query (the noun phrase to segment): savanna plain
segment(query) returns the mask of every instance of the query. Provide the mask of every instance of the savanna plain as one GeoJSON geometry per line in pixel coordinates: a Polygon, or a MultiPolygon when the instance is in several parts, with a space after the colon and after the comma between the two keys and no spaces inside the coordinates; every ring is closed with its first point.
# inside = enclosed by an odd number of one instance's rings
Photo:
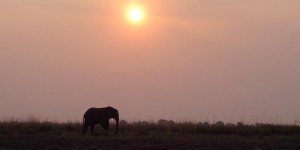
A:
{"type": "Polygon", "coordinates": [[[235,123],[224,123],[220,121],[213,123],[203,122],[177,122],[162,120],[157,122],[151,121],[139,121],[131,122],[121,121],[119,127],[119,131],[117,135],[114,134],[115,124],[111,122],[109,131],[105,132],[100,125],[96,126],[93,134],[81,135],[82,123],[78,122],[72,122],[40,121],[37,119],[31,119],[24,121],[12,120],[0,121],[0,150],[66,150],[70,149],[75,150],[94,150],[135,149],[154,150],[152,149],[162,150],[173,149],[177,150],[182,149],[224,150],[236,150],[240,149],[247,150],[296,150],[300,149],[300,126],[296,124],[290,125],[262,124],[263,123],[249,124],[245,124],[241,122],[235,123]]]}

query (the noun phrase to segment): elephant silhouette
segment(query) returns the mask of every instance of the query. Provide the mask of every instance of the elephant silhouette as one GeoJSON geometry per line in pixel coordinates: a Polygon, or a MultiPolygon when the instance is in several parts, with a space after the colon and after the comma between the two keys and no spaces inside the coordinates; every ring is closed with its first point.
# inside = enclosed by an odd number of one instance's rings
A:
{"type": "Polygon", "coordinates": [[[94,108],[90,108],[84,113],[83,120],[83,124],[82,133],[85,134],[88,127],[91,127],[90,133],[93,134],[94,128],[96,124],[101,124],[101,125],[106,132],[108,131],[109,127],[109,121],[112,117],[116,122],[116,127],[115,134],[119,133],[118,132],[119,118],[119,114],[118,110],[112,107],[108,106],[108,107],[101,108],[97,108],[93,107],[94,108]]]}

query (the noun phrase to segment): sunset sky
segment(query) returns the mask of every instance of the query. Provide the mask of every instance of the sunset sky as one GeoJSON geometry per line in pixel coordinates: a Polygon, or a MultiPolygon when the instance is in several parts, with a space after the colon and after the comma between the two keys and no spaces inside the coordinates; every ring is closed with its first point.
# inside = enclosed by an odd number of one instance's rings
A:
{"type": "Polygon", "coordinates": [[[113,106],[119,110],[121,119],[134,120],[156,120],[162,118],[180,121],[209,121],[220,120],[231,122],[241,121],[248,122],[268,122],[291,123],[300,119],[300,0],[294,0],[109,0],[0,0],[0,120],[12,117],[21,119],[33,115],[42,119],[54,119],[62,121],[75,120],[81,120],[84,112],[90,107],[98,107],[113,106]],[[141,14],[141,20],[133,21],[130,17],[130,11],[132,7],[137,7],[141,14]]]}

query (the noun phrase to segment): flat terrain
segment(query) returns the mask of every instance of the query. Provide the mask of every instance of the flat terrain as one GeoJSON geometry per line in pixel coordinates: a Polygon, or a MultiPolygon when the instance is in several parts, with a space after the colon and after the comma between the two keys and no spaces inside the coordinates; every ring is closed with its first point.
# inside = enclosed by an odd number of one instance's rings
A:
{"type": "Polygon", "coordinates": [[[181,134],[174,134],[168,135],[160,133],[151,135],[101,135],[93,136],[89,135],[85,136],[70,133],[70,134],[55,135],[45,134],[25,135],[27,134],[0,135],[0,149],[3,150],[25,149],[32,150],[66,150],[70,149],[77,150],[95,150],[102,149],[100,150],[129,149],[141,149],[148,150],[159,149],[163,150],[170,149],[187,149],[219,150],[225,150],[223,149],[234,150],[240,149],[245,150],[275,150],[279,149],[286,150],[290,149],[293,150],[300,150],[300,136],[274,136],[262,137],[254,136],[250,137],[231,135],[203,135],[181,134]]]}
{"type": "Polygon", "coordinates": [[[160,126],[156,124],[142,124],[120,125],[120,131],[118,135],[114,135],[113,132],[114,125],[112,125],[111,130],[106,134],[99,125],[95,130],[97,132],[92,135],[90,134],[82,135],[80,131],[81,125],[80,123],[55,124],[56,123],[0,123],[0,150],[99,150],[113,150],[117,149],[128,150],[136,149],[149,150],[166,150],[170,149],[175,150],[202,150],[261,150],[300,150],[300,134],[298,134],[298,127],[293,127],[292,133],[286,126],[284,132],[280,133],[276,130],[271,128],[262,129],[262,127],[245,127],[243,134],[236,134],[239,127],[229,127],[235,130],[230,130],[224,127],[214,127],[212,125],[208,127],[201,127],[192,124],[184,125],[175,124],[173,127],[169,126],[160,126]],[[256,128],[262,130],[262,132],[256,132],[256,128]],[[224,128],[224,132],[220,128],[224,128]]]}

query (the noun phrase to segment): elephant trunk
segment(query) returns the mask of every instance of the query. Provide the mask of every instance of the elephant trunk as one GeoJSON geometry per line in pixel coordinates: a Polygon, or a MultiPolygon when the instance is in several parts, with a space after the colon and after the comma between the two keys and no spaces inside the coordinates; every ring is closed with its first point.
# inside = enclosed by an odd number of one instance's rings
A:
{"type": "Polygon", "coordinates": [[[119,118],[114,119],[116,120],[116,129],[115,134],[119,133],[118,132],[119,120],[119,118]]]}

